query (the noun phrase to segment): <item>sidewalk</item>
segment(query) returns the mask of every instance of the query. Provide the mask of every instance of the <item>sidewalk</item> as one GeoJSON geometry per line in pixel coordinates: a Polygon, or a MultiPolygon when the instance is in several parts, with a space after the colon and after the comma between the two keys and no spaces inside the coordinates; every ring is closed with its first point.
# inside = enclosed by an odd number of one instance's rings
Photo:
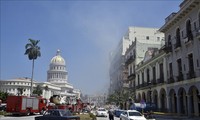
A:
{"type": "Polygon", "coordinates": [[[200,117],[196,117],[182,116],[184,115],[179,116],[174,114],[153,114],[153,115],[155,118],[161,120],[159,119],[163,119],[166,120],[164,119],[169,120],[200,120],[200,117]]]}

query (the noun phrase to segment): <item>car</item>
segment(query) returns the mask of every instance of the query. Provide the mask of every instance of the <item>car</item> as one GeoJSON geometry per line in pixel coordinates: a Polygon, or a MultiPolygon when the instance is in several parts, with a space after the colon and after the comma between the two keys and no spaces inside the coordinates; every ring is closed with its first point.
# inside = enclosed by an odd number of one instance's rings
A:
{"type": "Polygon", "coordinates": [[[0,111],[6,111],[6,104],[2,103],[4,104],[0,104],[0,111]]]}
{"type": "Polygon", "coordinates": [[[120,117],[121,113],[122,113],[126,110],[117,109],[115,111],[114,109],[114,114],[116,117],[120,117]]]}
{"type": "Polygon", "coordinates": [[[107,117],[108,115],[107,110],[104,108],[98,108],[96,112],[96,116],[99,117],[107,117]]]}
{"type": "Polygon", "coordinates": [[[46,112],[44,112],[43,116],[39,116],[35,117],[35,120],[80,120],[80,117],[78,116],[73,116],[71,112],[69,110],[61,109],[51,109],[47,110],[46,112]]]}
{"type": "Polygon", "coordinates": [[[120,120],[148,120],[143,116],[145,115],[142,115],[139,111],[135,110],[129,110],[122,112],[120,116],[120,120]]]}

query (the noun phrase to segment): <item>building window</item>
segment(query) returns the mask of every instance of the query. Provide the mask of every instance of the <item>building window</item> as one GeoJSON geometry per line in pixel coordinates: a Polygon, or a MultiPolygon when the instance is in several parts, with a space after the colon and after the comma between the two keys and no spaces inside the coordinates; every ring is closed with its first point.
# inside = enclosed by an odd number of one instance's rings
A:
{"type": "Polygon", "coordinates": [[[181,59],[178,59],[177,61],[178,73],[177,80],[179,81],[183,80],[182,69],[182,63],[181,59]]]}
{"type": "Polygon", "coordinates": [[[193,54],[192,53],[188,55],[188,59],[189,67],[189,71],[190,71],[194,72],[194,68],[193,59],[193,54]]]}
{"type": "Polygon", "coordinates": [[[195,77],[194,65],[193,60],[193,54],[192,53],[188,55],[188,59],[189,71],[187,74],[187,78],[190,79],[195,77]]]}
{"type": "Polygon", "coordinates": [[[157,37],[157,41],[160,41],[160,37],[157,37]]]}
{"type": "Polygon", "coordinates": [[[193,40],[192,30],[191,27],[191,23],[189,19],[186,23],[186,34],[188,38],[188,40],[193,40]]]}
{"type": "Polygon", "coordinates": [[[168,38],[167,45],[170,46],[171,46],[171,35],[169,35],[168,38]]]}
{"type": "Polygon", "coordinates": [[[142,72],[142,84],[144,84],[144,72],[142,72]]]}
{"type": "Polygon", "coordinates": [[[173,77],[173,72],[172,63],[169,63],[169,74],[170,78],[173,77]]]}
{"type": "Polygon", "coordinates": [[[147,69],[147,83],[150,83],[150,80],[149,69],[147,69]]]}
{"type": "Polygon", "coordinates": [[[146,40],[149,40],[149,36],[146,36],[146,40]]]}
{"type": "Polygon", "coordinates": [[[194,22],[194,30],[198,29],[197,28],[196,22],[194,22]]]}
{"type": "Polygon", "coordinates": [[[176,48],[181,46],[180,34],[180,30],[181,29],[177,28],[176,33],[176,48]]]}
{"type": "Polygon", "coordinates": [[[156,67],[154,65],[153,70],[153,84],[156,84],[156,67]]]}
{"type": "Polygon", "coordinates": [[[163,67],[163,63],[160,63],[159,67],[160,69],[160,83],[163,83],[164,81],[164,74],[163,67]]]}
{"type": "Polygon", "coordinates": [[[198,15],[199,26],[200,28],[200,11],[198,15]]]}

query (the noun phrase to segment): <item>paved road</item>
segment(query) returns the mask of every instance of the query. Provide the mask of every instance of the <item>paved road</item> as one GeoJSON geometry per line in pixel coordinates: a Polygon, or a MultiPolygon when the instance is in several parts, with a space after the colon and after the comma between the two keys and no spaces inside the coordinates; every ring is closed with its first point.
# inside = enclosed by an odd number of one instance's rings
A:
{"type": "MultiPolygon", "coordinates": [[[[105,117],[104,117],[97,117],[97,120],[109,120],[108,116],[107,118],[105,117]]],[[[119,118],[115,117],[114,120],[121,120],[119,118]]]]}
{"type": "Polygon", "coordinates": [[[0,116],[0,120],[34,120],[35,116],[39,116],[37,115],[34,115],[30,116],[7,116],[3,117],[5,116],[0,116]]]}

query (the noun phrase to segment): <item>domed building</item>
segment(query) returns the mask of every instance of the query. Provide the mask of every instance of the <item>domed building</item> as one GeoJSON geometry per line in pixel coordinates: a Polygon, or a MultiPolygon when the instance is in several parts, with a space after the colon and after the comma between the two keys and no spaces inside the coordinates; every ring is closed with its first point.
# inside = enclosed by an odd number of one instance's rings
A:
{"type": "Polygon", "coordinates": [[[66,63],[64,59],[61,55],[61,54],[60,50],[57,50],[56,56],[55,56],[52,58],[49,66],[49,70],[47,72],[47,82],[51,82],[49,83],[57,85],[61,88],[61,93],[59,94],[64,95],[69,95],[71,94],[73,90],[73,86],[72,85],[68,83],[68,73],[66,69],[66,63]]]}
{"type": "MultiPolygon", "coordinates": [[[[47,82],[37,82],[42,80],[33,80],[33,88],[36,89],[39,85],[42,90],[42,96],[45,98],[49,98],[54,95],[59,95],[64,98],[70,97],[70,99],[73,98],[80,98],[80,95],[81,93],[79,89],[74,89],[72,85],[69,83],[68,82],[68,74],[66,66],[66,63],[64,59],[61,55],[61,51],[59,50],[57,50],[57,52],[55,56],[51,59],[49,67],[49,70],[47,70],[47,82]],[[47,88],[48,88],[48,90],[44,89],[47,88]]],[[[30,96],[30,93],[31,79],[27,77],[23,78],[16,78],[8,80],[0,80],[0,91],[10,93],[16,95],[20,94],[19,93],[18,88],[23,89],[24,91],[22,95],[25,95],[30,96]]]]}
{"type": "Polygon", "coordinates": [[[60,52],[60,50],[57,50],[57,52],[56,56],[54,56],[51,60],[49,67],[49,70],[47,72],[47,82],[49,82],[55,84],[60,85],[64,84],[68,82],[67,79],[68,81],[68,73],[66,69],[66,67],[65,60],[61,57],[60,52]]]}

